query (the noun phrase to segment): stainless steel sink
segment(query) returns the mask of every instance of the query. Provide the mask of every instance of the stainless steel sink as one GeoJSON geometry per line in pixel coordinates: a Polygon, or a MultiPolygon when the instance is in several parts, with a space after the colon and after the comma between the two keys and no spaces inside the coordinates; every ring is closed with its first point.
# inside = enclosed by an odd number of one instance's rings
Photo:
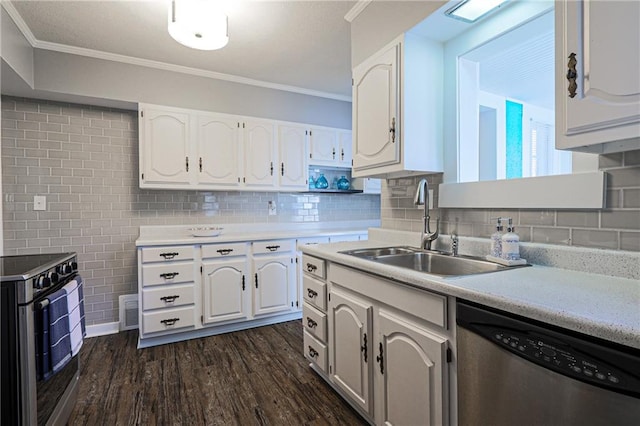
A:
{"type": "Polygon", "coordinates": [[[479,274],[504,270],[514,268],[493,263],[479,258],[468,256],[453,256],[439,252],[422,250],[408,247],[383,247],[385,248],[364,249],[344,251],[340,253],[356,256],[382,264],[410,269],[421,272],[442,276],[457,276],[479,274]]]}

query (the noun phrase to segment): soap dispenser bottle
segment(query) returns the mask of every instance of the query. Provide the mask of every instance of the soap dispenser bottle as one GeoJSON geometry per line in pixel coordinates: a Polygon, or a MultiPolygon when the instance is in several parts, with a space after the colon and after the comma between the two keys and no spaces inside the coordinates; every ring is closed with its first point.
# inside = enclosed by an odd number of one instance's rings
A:
{"type": "Polygon", "coordinates": [[[497,258],[501,258],[502,254],[502,245],[503,227],[501,223],[502,218],[497,218],[496,231],[491,236],[490,255],[497,258]]]}
{"type": "Polygon", "coordinates": [[[502,258],[508,260],[520,260],[519,247],[519,236],[515,232],[515,227],[512,226],[512,219],[508,217],[508,223],[507,232],[502,237],[502,258]]]}

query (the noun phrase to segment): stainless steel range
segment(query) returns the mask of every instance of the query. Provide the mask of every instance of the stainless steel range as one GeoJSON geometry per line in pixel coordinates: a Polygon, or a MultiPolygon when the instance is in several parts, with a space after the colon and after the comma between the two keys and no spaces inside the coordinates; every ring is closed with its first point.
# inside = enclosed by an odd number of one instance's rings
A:
{"type": "MultiPolygon", "coordinates": [[[[24,425],[65,424],[76,401],[79,372],[78,353],[58,364],[59,368],[55,373],[43,370],[42,337],[48,337],[49,330],[42,331],[43,315],[49,316],[47,307],[54,296],[75,280],[81,284],[81,279],[77,273],[77,262],[75,253],[0,256],[0,287],[1,291],[0,322],[0,366],[1,387],[0,420],[1,425],[24,425]]],[[[45,349],[46,361],[50,356],[45,349]]]]}

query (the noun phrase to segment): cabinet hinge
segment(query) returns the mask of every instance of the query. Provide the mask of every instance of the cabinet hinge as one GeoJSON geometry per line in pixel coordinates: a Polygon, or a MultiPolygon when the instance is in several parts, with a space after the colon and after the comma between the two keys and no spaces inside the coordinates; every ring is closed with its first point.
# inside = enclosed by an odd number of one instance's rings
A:
{"type": "Polygon", "coordinates": [[[446,353],[446,362],[448,363],[452,362],[452,352],[450,348],[447,348],[446,353]]]}

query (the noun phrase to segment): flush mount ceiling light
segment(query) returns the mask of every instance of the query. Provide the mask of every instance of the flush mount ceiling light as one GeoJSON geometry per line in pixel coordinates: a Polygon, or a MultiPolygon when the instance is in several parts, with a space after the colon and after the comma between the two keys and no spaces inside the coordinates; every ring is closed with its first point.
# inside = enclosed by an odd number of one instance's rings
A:
{"type": "Polygon", "coordinates": [[[169,5],[168,22],[168,30],[170,35],[178,42],[188,47],[201,50],[215,50],[224,47],[228,42],[228,23],[227,16],[216,6],[215,1],[209,0],[172,0],[169,5]]]}
{"type": "Polygon", "coordinates": [[[464,0],[445,12],[446,16],[471,23],[476,21],[490,12],[496,9],[509,0],[464,0]]]}

